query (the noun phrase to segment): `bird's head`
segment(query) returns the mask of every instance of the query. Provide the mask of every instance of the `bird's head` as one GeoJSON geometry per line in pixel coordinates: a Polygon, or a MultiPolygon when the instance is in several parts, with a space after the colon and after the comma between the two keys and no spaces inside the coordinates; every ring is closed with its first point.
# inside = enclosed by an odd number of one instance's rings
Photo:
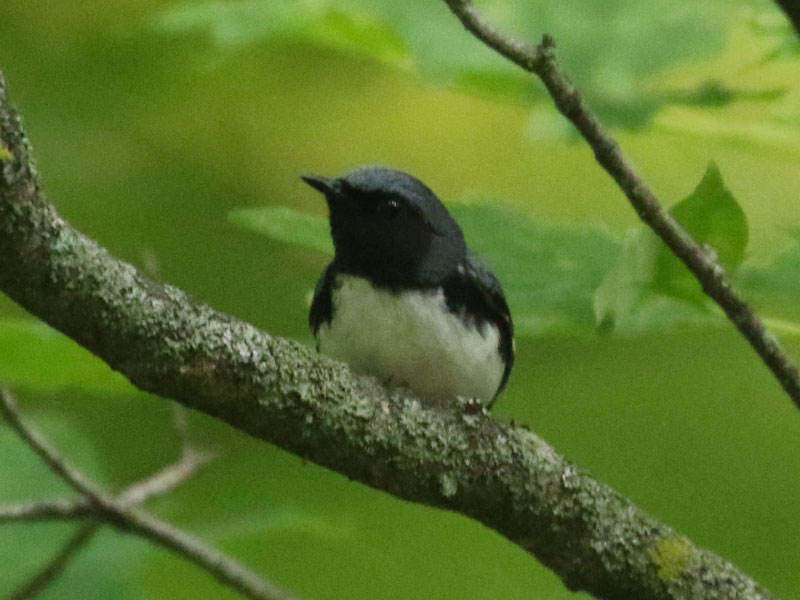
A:
{"type": "Polygon", "coordinates": [[[461,229],[434,193],[419,180],[405,173],[381,167],[363,167],[335,179],[312,175],[302,176],[304,181],[325,195],[329,207],[331,232],[336,252],[336,260],[342,269],[370,278],[375,284],[391,286],[424,286],[436,284],[455,271],[466,254],[466,246],[461,229]]]}

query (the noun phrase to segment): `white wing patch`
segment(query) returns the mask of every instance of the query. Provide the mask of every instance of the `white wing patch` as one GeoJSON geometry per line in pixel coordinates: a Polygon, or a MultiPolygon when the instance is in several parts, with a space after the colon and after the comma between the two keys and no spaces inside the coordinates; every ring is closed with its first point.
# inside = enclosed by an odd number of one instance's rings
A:
{"type": "Polygon", "coordinates": [[[405,385],[422,397],[439,401],[452,399],[456,396],[480,398],[486,404],[493,398],[502,380],[504,365],[498,349],[500,334],[496,326],[484,322],[480,327],[468,326],[456,315],[448,312],[442,291],[410,291],[395,293],[375,288],[363,278],[339,275],[332,290],[333,317],[330,323],[323,324],[317,333],[320,351],[330,356],[347,362],[354,370],[377,377],[392,385],[405,385]]]}

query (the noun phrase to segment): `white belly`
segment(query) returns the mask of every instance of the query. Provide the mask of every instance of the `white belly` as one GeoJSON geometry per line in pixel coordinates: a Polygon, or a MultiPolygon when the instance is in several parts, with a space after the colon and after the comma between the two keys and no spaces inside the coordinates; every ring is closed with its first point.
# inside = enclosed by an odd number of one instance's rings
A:
{"type": "Polygon", "coordinates": [[[376,289],[363,279],[339,275],[332,294],[333,316],[332,323],[322,325],[318,332],[319,349],[323,353],[346,362],[356,371],[376,376],[391,385],[405,385],[422,397],[438,401],[451,399],[456,396],[473,397],[489,403],[501,383],[504,367],[498,348],[500,334],[496,327],[488,323],[466,327],[458,316],[447,312],[443,293],[415,291],[394,294],[385,290],[376,289]]]}

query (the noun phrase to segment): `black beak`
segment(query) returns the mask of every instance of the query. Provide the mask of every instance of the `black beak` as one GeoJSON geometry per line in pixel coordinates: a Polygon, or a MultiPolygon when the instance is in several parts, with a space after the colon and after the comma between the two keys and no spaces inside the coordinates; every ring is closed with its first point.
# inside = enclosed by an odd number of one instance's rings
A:
{"type": "Polygon", "coordinates": [[[309,185],[323,194],[327,196],[338,195],[341,189],[338,180],[315,175],[309,174],[307,175],[302,175],[301,179],[309,185]]]}

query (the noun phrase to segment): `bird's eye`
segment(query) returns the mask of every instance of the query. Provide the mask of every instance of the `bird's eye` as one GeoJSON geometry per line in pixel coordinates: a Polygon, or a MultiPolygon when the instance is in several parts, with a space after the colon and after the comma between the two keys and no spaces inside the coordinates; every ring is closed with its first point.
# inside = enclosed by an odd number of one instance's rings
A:
{"type": "Polygon", "coordinates": [[[400,205],[398,201],[394,199],[389,199],[388,201],[382,202],[379,206],[379,212],[384,218],[391,219],[398,215],[400,211],[400,205]]]}

